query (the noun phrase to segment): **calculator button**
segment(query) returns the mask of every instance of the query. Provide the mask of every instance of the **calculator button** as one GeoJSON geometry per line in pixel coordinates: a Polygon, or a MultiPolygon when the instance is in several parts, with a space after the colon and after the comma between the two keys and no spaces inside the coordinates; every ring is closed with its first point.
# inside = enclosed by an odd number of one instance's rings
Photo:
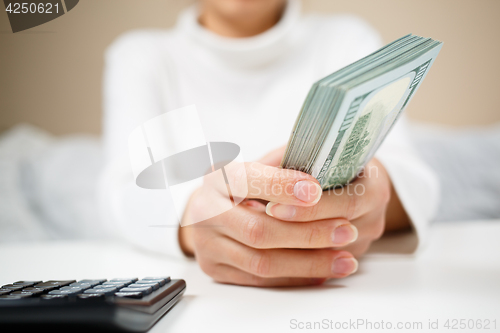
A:
{"type": "Polygon", "coordinates": [[[25,291],[14,291],[16,292],[12,292],[11,295],[27,297],[30,297],[34,295],[33,293],[25,291]]]}
{"type": "Polygon", "coordinates": [[[60,290],[62,289],[57,290],[53,290],[48,293],[50,295],[73,295],[81,292],[82,290],[78,288],[71,290],[60,290]]]}
{"type": "Polygon", "coordinates": [[[57,295],[46,294],[45,295],[41,295],[40,298],[44,300],[64,299],[65,299],[69,296],[68,295],[56,294],[57,295]]]}
{"type": "Polygon", "coordinates": [[[110,287],[121,288],[129,284],[130,283],[116,282],[106,282],[101,285],[98,286],[101,287],[110,287]]]}
{"type": "Polygon", "coordinates": [[[19,281],[12,283],[15,285],[19,285],[25,287],[30,287],[34,285],[43,282],[41,281],[19,281]]]}
{"type": "Polygon", "coordinates": [[[128,286],[128,288],[139,288],[150,287],[154,290],[158,290],[160,288],[160,284],[158,283],[139,283],[140,281],[137,282],[128,286]]]}
{"type": "Polygon", "coordinates": [[[122,282],[128,284],[138,281],[138,278],[126,278],[122,279],[117,278],[109,280],[109,282],[122,282]]]}
{"type": "Polygon", "coordinates": [[[83,300],[100,300],[105,299],[105,294],[101,293],[89,293],[87,294],[78,294],[77,297],[78,299],[83,300]]]}
{"type": "Polygon", "coordinates": [[[69,280],[63,281],[51,280],[49,281],[43,282],[35,285],[35,287],[60,287],[68,285],[77,281],[73,280],[69,280]]]}
{"type": "Polygon", "coordinates": [[[40,289],[44,292],[49,292],[47,291],[53,290],[59,288],[59,286],[43,286],[41,287],[37,285],[36,285],[33,287],[32,288],[40,289]]]}
{"type": "Polygon", "coordinates": [[[62,287],[58,290],[70,290],[83,289],[82,287],[76,286],[65,286],[63,287],[62,287]]]}
{"type": "Polygon", "coordinates": [[[142,281],[152,281],[160,283],[161,286],[163,286],[167,283],[171,281],[171,279],[168,275],[167,277],[146,277],[141,280],[142,281]]]}
{"type": "Polygon", "coordinates": [[[37,295],[43,293],[45,290],[41,288],[29,287],[27,288],[25,288],[21,291],[28,292],[29,292],[33,294],[33,295],[37,295]]]}
{"type": "Polygon", "coordinates": [[[153,279],[145,280],[147,279],[143,279],[136,282],[137,283],[158,283],[161,285],[159,286],[163,286],[170,281],[163,279],[153,279]]]}
{"type": "Polygon", "coordinates": [[[0,295],[0,300],[17,300],[25,298],[27,296],[15,295],[2,295],[1,297],[0,295]]]}
{"type": "Polygon", "coordinates": [[[142,279],[140,280],[163,280],[170,281],[170,276],[165,276],[167,277],[145,277],[142,279]]]}
{"type": "Polygon", "coordinates": [[[89,286],[87,287],[77,287],[65,286],[67,287],[62,287],[58,290],[65,291],[70,291],[83,292],[85,290],[90,288],[89,286]]]}
{"type": "MultiPolygon", "coordinates": [[[[68,286],[69,287],[77,287],[85,289],[87,289],[92,287],[95,286],[89,283],[83,283],[75,282],[77,283],[73,283],[68,286]]],[[[68,287],[64,287],[62,288],[66,288],[68,287]]]]}
{"type": "Polygon", "coordinates": [[[84,291],[85,294],[95,294],[93,293],[99,294],[103,294],[107,295],[112,294],[117,291],[117,288],[102,288],[96,289],[98,288],[92,288],[94,289],[89,289],[84,291]]]}
{"type": "Polygon", "coordinates": [[[11,291],[12,290],[3,289],[5,290],[0,289],[0,296],[3,295],[9,294],[11,291]]]}
{"type": "Polygon", "coordinates": [[[119,289],[119,287],[118,286],[110,285],[100,285],[93,288],[91,289],[96,290],[105,290],[109,291],[110,290],[115,291],[119,289]]]}
{"type": "Polygon", "coordinates": [[[107,279],[85,279],[77,282],[78,283],[92,284],[91,285],[92,287],[96,285],[100,284],[107,281],[107,279]]]}
{"type": "Polygon", "coordinates": [[[132,288],[127,287],[125,288],[120,289],[120,292],[140,292],[144,295],[148,295],[148,294],[152,293],[153,290],[152,287],[133,288],[132,288]]]}
{"type": "Polygon", "coordinates": [[[132,298],[142,298],[143,294],[140,292],[119,292],[115,293],[115,296],[119,297],[132,298]]]}
{"type": "Polygon", "coordinates": [[[24,287],[22,286],[10,284],[9,284],[2,286],[2,289],[6,289],[11,291],[15,291],[23,289],[24,287]]]}
{"type": "Polygon", "coordinates": [[[84,290],[84,294],[98,294],[103,296],[103,297],[107,294],[103,291],[93,290],[86,290],[85,292],[84,290]]]}

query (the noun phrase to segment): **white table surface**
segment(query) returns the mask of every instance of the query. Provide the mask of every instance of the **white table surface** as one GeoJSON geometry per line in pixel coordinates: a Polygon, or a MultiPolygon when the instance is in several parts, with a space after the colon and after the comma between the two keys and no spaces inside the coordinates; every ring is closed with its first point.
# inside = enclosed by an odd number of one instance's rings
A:
{"type": "Polygon", "coordinates": [[[307,322],[329,323],[318,331],[349,331],[349,329],[335,329],[335,324],[345,326],[351,322],[360,323],[357,327],[349,326],[351,331],[365,331],[369,324],[361,325],[361,320],[368,321],[375,326],[392,324],[392,332],[408,332],[417,330],[396,328],[398,324],[423,326],[417,331],[500,332],[500,221],[466,222],[433,225],[428,245],[418,256],[411,256],[371,254],[361,261],[358,273],[346,279],[333,280],[322,286],[302,288],[281,288],[263,289],[217,284],[202,272],[194,261],[175,259],[138,250],[124,244],[96,242],[62,242],[0,245],[0,283],[4,284],[19,280],[31,280],[101,278],[166,275],[187,280],[187,290],[184,297],[150,332],[279,332],[313,331],[306,328],[307,322]],[[460,329],[460,318],[467,326],[480,320],[483,325],[489,320],[489,329],[460,329]],[[444,326],[449,318],[451,327],[454,318],[458,320],[457,329],[448,329],[444,326]],[[428,329],[429,321],[438,321],[439,329],[428,329]],[[299,329],[297,325],[304,325],[304,329],[299,329]]]}

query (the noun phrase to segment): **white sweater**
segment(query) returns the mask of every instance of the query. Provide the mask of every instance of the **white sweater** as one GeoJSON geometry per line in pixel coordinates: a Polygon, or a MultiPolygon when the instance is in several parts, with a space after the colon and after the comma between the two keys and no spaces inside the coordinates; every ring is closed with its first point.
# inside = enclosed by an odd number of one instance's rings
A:
{"type": "MultiPolygon", "coordinates": [[[[357,60],[382,46],[380,37],[372,28],[358,18],[346,16],[301,15],[299,0],[290,0],[280,21],[272,28],[258,36],[237,39],[221,37],[205,29],[198,22],[197,7],[188,8],[180,17],[177,26],[171,30],[151,30],[130,32],[119,38],[107,49],[104,82],[104,140],[107,165],[101,179],[100,190],[101,206],[104,219],[127,239],[142,247],[175,255],[181,255],[177,239],[177,221],[168,191],[142,189],[136,186],[133,179],[128,152],[128,137],[132,130],[151,118],[177,108],[193,104],[197,107],[207,141],[229,141],[239,145],[246,161],[257,160],[271,150],[286,144],[297,115],[312,84],[323,77],[357,60]]],[[[437,206],[438,188],[435,176],[415,155],[406,137],[405,120],[401,118],[375,156],[385,165],[397,192],[412,222],[420,243],[437,206]]]]}

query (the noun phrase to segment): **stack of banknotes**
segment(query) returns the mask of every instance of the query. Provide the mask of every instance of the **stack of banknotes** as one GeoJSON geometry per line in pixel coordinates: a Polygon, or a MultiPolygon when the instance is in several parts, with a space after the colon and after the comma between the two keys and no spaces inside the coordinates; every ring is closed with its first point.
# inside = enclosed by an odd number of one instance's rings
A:
{"type": "Polygon", "coordinates": [[[298,116],[280,167],[306,172],[317,178],[324,190],[342,186],[354,180],[374,154],[419,87],[442,47],[442,42],[409,34],[387,45],[373,53],[343,68],[313,84],[298,116]]]}

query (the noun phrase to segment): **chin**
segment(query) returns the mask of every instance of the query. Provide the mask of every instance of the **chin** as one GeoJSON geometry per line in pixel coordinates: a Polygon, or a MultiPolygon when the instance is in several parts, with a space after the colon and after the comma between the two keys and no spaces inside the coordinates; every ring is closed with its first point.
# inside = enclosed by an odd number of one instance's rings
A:
{"type": "Polygon", "coordinates": [[[266,13],[275,11],[277,7],[282,6],[287,0],[202,0],[207,4],[218,8],[219,11],[231,16],[236,17],[242,17],[248,15],[265,15],[266,13]]]}

